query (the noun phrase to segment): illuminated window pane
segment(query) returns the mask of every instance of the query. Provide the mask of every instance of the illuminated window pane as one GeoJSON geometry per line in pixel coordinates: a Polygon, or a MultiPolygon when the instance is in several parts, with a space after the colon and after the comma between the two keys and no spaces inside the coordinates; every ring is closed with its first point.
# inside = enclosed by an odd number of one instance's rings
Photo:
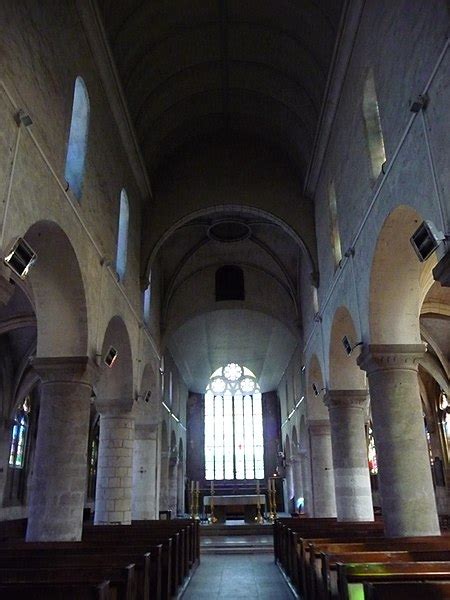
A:
{"type": "Polygon", "coordinates": [[[205,396],[205,479],[222,480],[264,478],[264,454],[261,393],[253,374],[250,370],[235,363],[229,363],[226,367],[218,369],[211,375],[205,396]]]}
{"type": "Polygon", "coordinates": [[[25,454],[28,429],[28,414],[30,411],[30,399],[27,397],[17,411],[15,417],[11,433],[11,438],[8,464],[11,468],[22,469],[25,463],[25,454]]]}

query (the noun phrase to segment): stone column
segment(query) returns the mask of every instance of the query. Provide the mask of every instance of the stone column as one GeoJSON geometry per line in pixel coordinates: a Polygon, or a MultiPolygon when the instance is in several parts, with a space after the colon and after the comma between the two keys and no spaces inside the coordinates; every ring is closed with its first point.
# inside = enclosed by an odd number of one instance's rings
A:
{"type": "Polygon", "coordinates": [[[169,510],[169,452],[166,450],[162,450],[160,454],[160,479],[159,502],[159,511],[169,510]]]}
{"type": "Polygon", "coordinates": [[[94,524],[131,524],[131,506],[133,463],[134,425],[134,417],[131,412],[122,409],[119,402],[107,400],[97,400],[96,404],[100,417],[99,453],[98,458],[94,524]]]}
{"type": "Polygon", "coordinates": [[[292,463],[291,459],[286,459],[285,464],[286,489],[287,503],[286,511],[289,513],[294,510],[294,500],[293,502],[294,494],[294,489],[293,472],[292,463]]]}
{"type": "Polygon", "coordinates": [[[312,517],[314,512],[314,507],[312,493],[312,479],[310,458],[307,449],[301,449],[299,453],[300,457],[300,464],[302,479],[304,495],[304,511],[308,516],[312,517]]]}
{"type": "Polygon", "coordinates": [[[440,533],[431,473],[418,380],[418,361],[425,351],[422,343],[412,345],[372,345],[365,348],[358,359],[359,366],[367,372],[370,392],[374,435],[376,444],[383,515],[386,535],[391,537],[436,535],[440,533]]]}
{"type": "Polygon", "coordinates": [[[301,456],[293,456],[291,459],[292,465],[293,477],[294,499],[294,506],[295,510],[298,510],[297,502],[299,498],[303,498],[303,508],[304,506],[305,498],[303,481],[303,477],[301,461],[301,456]]]}
{"type": "Polygon", "coordinates": [[[177,513],[178,497],[178,459],[173,457],[169,460],[169,488],[168,509],[172,511],[172,518],[176,517],[177,513]]]}
{"type": "Polygon", "coordinates": [[[311,451],[311,459],[313,494],[314,517],[336,517],[336,505],[334,483],[332,456],[330,424],[328,420],[324,419],[310,420],[308,424],[309,428],[311,451]]]}
{"type": "Polygon", "coordinates": [[[30,488],[28,523],[26,537],[26,541],[80,541],[82,533],[82,520],[87,477],[87,451],[91,394],[94,369],[87,357],[72,357],[68,358],[38,358],[33,361],[33,367],[42,379],[38,427],[32,480],[30,488]]]}
{"type": "Polygon", "coordinates": [[[338,521],[373,521],[374,517],[367,452],[367,445],[365,431],[365,415],[368,404],[368,394],[366,390],[329,390],[326,395],[325,403],[328,408],[330,420],[337,515],[338,521]]]}
{"type": "Polygon", "coordinates": [[[135,431],[133,462],[132,497],[132,518],[137,520],[156,519],[156,470],[157,448],[157,426],[153,425],[136,424],[135,431]]]}

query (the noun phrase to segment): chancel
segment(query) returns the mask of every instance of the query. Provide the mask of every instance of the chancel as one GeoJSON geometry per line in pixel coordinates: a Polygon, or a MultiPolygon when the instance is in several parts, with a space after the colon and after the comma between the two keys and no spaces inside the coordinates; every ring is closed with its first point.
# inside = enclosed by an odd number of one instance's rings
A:
{"type": "Polygon", "coordinates": [[[449,6],[447,0],[380,0],[216,1],[5,0],[0,8],[0,596],[9,599],[200,599],[208,596],[316,600],[356,597],[395,600],[450,597],[450,406],[450,163],[449,6]]]}

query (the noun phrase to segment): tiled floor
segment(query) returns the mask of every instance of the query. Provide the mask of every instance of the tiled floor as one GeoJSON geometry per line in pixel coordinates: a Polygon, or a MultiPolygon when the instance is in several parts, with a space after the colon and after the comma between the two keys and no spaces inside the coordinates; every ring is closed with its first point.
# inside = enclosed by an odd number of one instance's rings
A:
{"type": "Polygon", "coordinates": [[[274,562],[273,555],[268,554],[250,553],[252,554],[222,555],[202,555],[200,565],[197,569],[183,596],[183,600],[191,600],[234,599],[245,598],[249,600],[292,600],[293,596],[274,562]]]}

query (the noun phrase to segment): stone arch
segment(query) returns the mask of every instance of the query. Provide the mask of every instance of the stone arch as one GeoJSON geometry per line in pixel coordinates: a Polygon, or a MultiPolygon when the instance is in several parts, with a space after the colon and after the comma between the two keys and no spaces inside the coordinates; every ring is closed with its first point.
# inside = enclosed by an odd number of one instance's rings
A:
{"type": "Polygon", "coordinates": [[[315,258],[310,247],[311,243],[306,242],[299,231],[289,224],[287,220],[273,213],[263,209],[250,206],[229,204],[221,205],[215,206],[211,206],[195,210],[181,217],[177,220],[168,224],[166,230],[161,232],[159,239],[155,241],[154,245],[150,250],[146,264],[143,279],[147,282],[151,271],[152,266],[159,251],[163,244],[180,228],[184,226],[191,221],[203,216],[213,216],[219,214],[225,213],[229,215],[236,214],[240,214],[244,211],[269,220],[279,227],[297,243],[301,250],[309,267],[310,273],[316,273],[315,258]]]}
{"type": "Polygon", "coordinates": [[[356,363],[356,358],[359,354],[359,348],[355,349],[350,356],[348,356],[342,343],[342,338],[347,335],[352,345],[360,342],[352,317],[348,309],[344,306],[339,306],[335,312],[331,330],[329,352],[329,385],[331,389],[343,390],[360,389],[365,389],[366,385],[364,373],[356,363]]]}
{"type": "Polygon", "coordinates": [[[132,350],[128,331],[124,322],[120,316],[116,315],[109,322],[105,332],[103,342],[101,354],[101,371],[98,383],[96,387],[97,403],[115,405],[123,411],[130,411],[133,406],[133,363],[132,350]],[[111,368],[104,363],[104,358],[112,346],[117,352],[117,356],[111,368]]]}
{"type": "Polygon", "coordinates": [[[79,262],[71,242],[61,227],[54,222],[45,220],[34,223],[23,236],[37,254],[37,260],[30,271],[29,278],[33,295],[37,321],[37,357],[54,357],[83,356],[87,355],[88,339],[88,323],[85,290],[79,262]]]}
{"type": "Polygon", "coordinates": [[[410,238],[423,219],[416,210],[406,205],[399,205],[386,218],[379,234],[371,269],[369,311],[371,344],[420,344],[419,316],[423,294],[421,287],[421,277],[422,267],[410,243],[410,238]]]}

